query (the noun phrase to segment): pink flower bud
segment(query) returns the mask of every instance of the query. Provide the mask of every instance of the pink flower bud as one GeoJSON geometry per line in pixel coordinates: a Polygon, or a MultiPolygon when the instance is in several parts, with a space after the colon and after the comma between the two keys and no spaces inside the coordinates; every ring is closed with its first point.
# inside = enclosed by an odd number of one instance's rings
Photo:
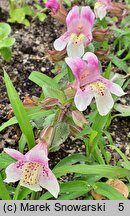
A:
{"type": "Polygon", "coordinates": [[[46,4],[45,4],[47,8],[49,8],[51,11],[51,15],[55,18],[61,22],[65,24],[66,22],[67,11],[61,3],[60,1],[54,0],[47,0],[46,4]]]}
{"type": "Polygon", "coordinates": [[[109,29],[98,29],[98,28],[94,30],[92,34],[93,34],[93,39],[98,42],[102,42],[107,39],[110,34],[108,30],[109,29]]]}
{"type": "Polygon", "coordinates": [[[88,124],[87,123],[87,121],[85,117],[80,111],[76,110],[74,111],[72,111],[72,117],[75,124],[81,128],[84,128],[84,125],[88,124]]]}
{"type": "Polygon", "coordinates": [[[45,143],[45,146],[46,144],[48,149],[51,144],[53,137],[54,128],[51,126],[50,126],[46,128],[41,131],[39,139],[42,143],[45,143]]]}
{"type": "Polygon", "coordinates": [[[43,108],[48,110],[49,109],[50,109],[59,104],[59,103],[58,99],[52,98],[45,98],[41,103],[41,104],[43,108]]]}
{"type": "Polygon", "coordinates": [[[65,49],[61,51],[52,50],[48,50],[48,57],[52,62],[56,62],[61,60],[65,58],[66,54],[66,50],[65,49]]]}
{"type": "Polygon", "coordinates": [[[46,1],[45,6],[51,10],[54,14],[56,14],[60,8],[60,3],[56,0],[47,0],[47,3],[46,1]]]}

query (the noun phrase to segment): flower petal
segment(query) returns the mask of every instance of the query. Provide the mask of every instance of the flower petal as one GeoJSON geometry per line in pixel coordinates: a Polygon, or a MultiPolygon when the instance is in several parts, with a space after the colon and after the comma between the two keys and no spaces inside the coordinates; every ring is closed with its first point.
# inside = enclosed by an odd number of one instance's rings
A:
{"type": "Polygon", "coordinates": [[[83,56],[83,60],[87,61],[87,70],[91,73],[92,73],[93,76],[99,75],[100,73],[98,61],[98,58],[97,57],[94,53],[88,52],[83,56]]]}
{"type": "Polygon", "coordinates": [[[90,88],[88,87],[83,91],[79,88],[77,92],[76,93],[74,100],[76,106],[79,111],[83,111],[86,110],[87,106],[91,103],[93,96],[93,94],[90,88]]]}
{"type": "Polygon", "coordinates": [[[70,40],[67,46],[67,53],[69,57],[81,57],[84,53],[84,43],[82,42],[78,42],[76,43],[70,40]]]}
{"type": "Polygon", "coordinates": [[[26,160],[31,162],[44,163],[48,161],[47,152],[45,149],[45,145],[43,144],[37,144],[37,145],[30,150],[30,151],[25,154],[26,160]]]}
{"type": "Polygon", "coordinates": [[[20,180],[21,175],[22,171],[22,169],[17,168],[17,163],[13,163],[11,164],[7,167],[5,171],[6,175],[6,180],[5,178],[4,182],[8,183],[12,182],[13,183],[19,180],[20,180]]]}
{"type": "Polygon", "coordinates": [[[66,19],[67,27],[68,31],[71,32],[73,31],[74,33],[77,29],[76,28],[76,26],[75,24],[78,22],[79,18],[79,7],[78,6],[74,6],[69,12],[66,19]]]}
{"type": "Polygon", "coordinates": [[[95,16],[93,12],[89,6],[85,6],[81,8],[81,13],[80,17],[81,19],[84,23],[85,24],[84,27],[86,27],[86,31],[84,32],[88,33],[93,28],[95,16]]]}
{"type": "Polygon", "coordinates": [[[54,41],[54,48],[58,51],[62,51],[66,46],[69,40],[69,36],[68,32],[65,32],[63,35],[54,41]]]}
{"type": "Polygon", "coordinates": [[[115,95],[120,97],[121,96],[125,95],[126,94],[121,87],[117,84],[110,81],[110,80],[108,81],[112,83],[111,84],[109,88],[111,92],[111,93],[115,94],[115,95]]]}
{"type": "Polygon", "coordinates": [[[95,97],[97,108],[99,112],[100,115],[102,116],[107,115],[110,111],[114,104],[114,102],[110,92],[107,88],[104,92],[104,95],[99,94],[95,92],[95,97]]]}
{"type": "Polygon", "coordinates": [[[98,18],[101,20],[105,17],[107,12],[106,7],[103,3],[101,6],[97,7],[94,8],[94,11],[97,19],[98,18]]]}
{"type": "Polygon", "coordinates": [[[9,155],[17,160],[21,160],[24,161],[25,160],[25,156],[23,154],[16,150],[7,148],[4,148],[4,152],[5,152],[9,155]]]}
{"type": "Polygon", "coordinates": [[[59,190],[59,185],[57,180],[55,176],[49,168],[48,169],[48,175],[42,174],[40,177],[40,182],[39,182],[42,187],[46,189],[47,189],[56,199],[58,195],[60,188],[59,190]]]}
{"type": "Polygon", "coordinates": [[[74,75],[78,82],[79,80],[80,82],[80,76],[82,72],[86,69],[86,62],[81,59],[82,58],[77,57],[73,58],[71,57],[67,57],[65,60],[67,64],[71,69],[74,75]]]}

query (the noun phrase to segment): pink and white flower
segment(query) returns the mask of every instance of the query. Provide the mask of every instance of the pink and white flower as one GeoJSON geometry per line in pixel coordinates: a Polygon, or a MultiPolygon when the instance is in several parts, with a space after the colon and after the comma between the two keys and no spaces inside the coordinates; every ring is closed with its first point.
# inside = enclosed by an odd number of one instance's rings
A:
{"type": "Polygon", "coordinates": [[[96,18],[99,18],[101,20],[106,16],[107,12],[107,10],[111,9],[112,5],[111,0],[97,0],[95,4],[94,11],[96,15],[96,18]]]}
{"type": "Polygon", "coordinates": [[[59,38],[55,40],[54,44],[54,48],[58,51],[62,51],[67,45],[67,52],[68,56],[73,57],[79,56],[80,58],[84,53],[84,48],[91,42],[92,38],[92,30],[94,23],[95,16],[90,7],[89,6],[85,6],[81,8],[77,6],[74,6],[70,12],[68,14],[66,19],[67,27],[67,31],[59,38]]]}
{"type": "Polygon", "coordinates": [[[46,1],[45,6],[51,10],[54,14],[56,14],[60,8],[60,5],[59,1],[55,0],[47,0],[47,3],[46,1]]]}
{"type": "Polygon", "coordinates": [[[54,197],[57,197],[59,192],[59,185],[57,180],[55,176],[49,168],[48,163],[47,150],[46,146],[42,143],[37,144],[37,145],[24,155],[18,151],[13,149],[5,148],[4,147],[4,151],[12,157],[17,160],[16,162],[11,164],[7,167],[5,171],[6,173],[6,178],[4,182],[8,183],[12,182],[13,183],[20,180],[20,185],[28,188],[34,191],[41,191],[43,187],[44,188],[48,190],[54,197]]]}
{"type": "Polygon", "coordinates": [[[74,101],[76,106],[79,111],[84,111],[90,104],[93,98],[94,97],[96,101],[97,108],[101,116],[102,115],[103,116],[109,113],[114,104],[114,101],[112,97],[111,93],[117,95],[117,96],[121,96],[125,94],[121,87],[110,80],[105,79],[105,78],[100,75],[100,71],[98,63],[98,60],[95,54],[88,52],[83,56],[83,59],[82,59],[78,57],[74,58],[70,57],[66,58],[66,62],[71,69],[77,81],[75,86],[76,90],[76,95],[75,93],[74,101]]]}

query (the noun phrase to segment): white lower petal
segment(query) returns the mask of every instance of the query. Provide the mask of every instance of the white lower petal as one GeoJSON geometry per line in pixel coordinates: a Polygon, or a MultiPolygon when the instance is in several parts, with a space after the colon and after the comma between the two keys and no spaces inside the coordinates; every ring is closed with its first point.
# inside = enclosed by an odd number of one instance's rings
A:
{"type": "Polygon", "coordinates": [[[12,163],[14,164],[11,164],[7,167],[5,171],[6,175],[6,180],[5,178],[4,182],[9,183],[13,182],[11,183],[13,183],[19,180],[20,180],[22,171],[22,169],[17,168],[17,164],[16,163],[12,163]]]}
{"type": "Polygon", "coordinates": [[[40,186],[41,186],[47,190],[56,198],[58,197],[59,192],[60,188],[59,190],[59,185],[57,180],[55,176],[49,168],[48,169],[49,172],[48,175],[41,175],[40,178],[40,186]]]}
{"type": "Polygon", "coordinates": [[[76,106],[79,111],[83,111],[87,109],[88,105],[90,105],[91,101],[92,101],[93,95],[92,91],[88,88],[88,89],[86,88],[83,92],[80,88],[76,93],[74,100],[76,106]]]}
{"type": "Polygon", "coordinates": [[[67,46],[67,53],[69,57],[82,57],[84,53],[84,43],[82,42],[83,43],[79,42],[76,43],[70,40],[67,46]]]}
{"type": "Polygon", "coordinates": [[[112,83],[110,87],[109,86],[111,93],[115,94],[115,95],[120,97],[121,96],[125,95],[126,94],[123,90],[118,84],[114,83],[112,83]]]}
{"type": "Polygon", "coordinates": [[[95,97],[97,108],[99,112],[100,115],[103,116],[108,114],[112,108],[114,104],[114,102],[110,92],[106,89],[104,92],[104,93],[103,97],[102,95],[97,93],[96,91],[95,93],[95,97]]]}

